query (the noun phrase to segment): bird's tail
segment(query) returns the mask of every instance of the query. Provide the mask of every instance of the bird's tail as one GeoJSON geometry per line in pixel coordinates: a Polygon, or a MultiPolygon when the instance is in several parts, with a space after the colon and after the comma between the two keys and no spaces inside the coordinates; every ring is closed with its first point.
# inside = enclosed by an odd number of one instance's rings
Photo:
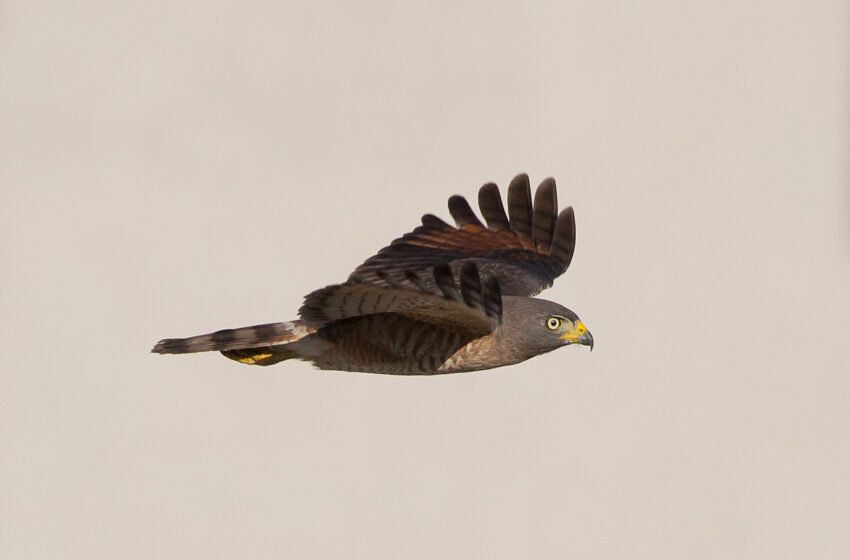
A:
{"type": "Polygon", "coordinates": [[[178,339],[163,339],[154,346],[152,352],[162,354],[175,354],[211,351],[220,351],[225,356],[240,362],[255,365],[270,365],[299,355],[291,344],[315,332],[313,328],[307,326],[300,320],[287,322],[273,323],[233,329],[221,330],[213,333],[178,339]]]}

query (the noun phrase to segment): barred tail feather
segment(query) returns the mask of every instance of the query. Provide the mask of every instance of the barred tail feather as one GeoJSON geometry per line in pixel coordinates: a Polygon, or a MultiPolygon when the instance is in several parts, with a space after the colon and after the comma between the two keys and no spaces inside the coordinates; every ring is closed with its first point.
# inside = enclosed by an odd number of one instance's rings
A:
{"type": "Polygon", "coordinates": [[[227,329],[208,334],[179,339],[165,339],[158,342],[151,351],[161,354],[176,354],[212,351],[231,351],[251,349],[260,350],[260,347],[268,347],[276,345],[284,345],[298,340],[316,331],[299,320],[287,322],[273,323],[233,329],[227,329]]]}

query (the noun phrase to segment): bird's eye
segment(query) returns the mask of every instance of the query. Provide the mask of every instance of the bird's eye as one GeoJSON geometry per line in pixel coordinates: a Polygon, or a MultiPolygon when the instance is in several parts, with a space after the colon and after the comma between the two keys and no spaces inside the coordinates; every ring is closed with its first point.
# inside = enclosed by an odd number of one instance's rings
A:
{"type": "Polygon", "coordinates": [[[556,330],[563,324],[563,320],[557,317],[551,317],[547,319],[546,325],[548,329],[552,330],[556,330]]]}

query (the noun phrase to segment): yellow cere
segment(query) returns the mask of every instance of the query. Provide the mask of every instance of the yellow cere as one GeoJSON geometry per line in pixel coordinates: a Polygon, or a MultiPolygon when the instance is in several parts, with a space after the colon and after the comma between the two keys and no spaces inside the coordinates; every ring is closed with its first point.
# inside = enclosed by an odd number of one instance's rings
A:
{"type": "Polygon", "coordinates": [[[587,330],[585,326],[579,321],[577,321],[571,330],[564,333],[564,334],[558,338],[562,340],[567,340],[574,341],[578,339],[578,337],[585,333],[587,330]]]}

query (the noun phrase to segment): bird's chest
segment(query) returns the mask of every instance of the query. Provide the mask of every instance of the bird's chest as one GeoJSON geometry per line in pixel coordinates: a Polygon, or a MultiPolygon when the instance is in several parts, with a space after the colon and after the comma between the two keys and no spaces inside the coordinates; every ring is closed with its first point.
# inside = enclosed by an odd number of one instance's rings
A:
{"type": "Polygon", "coordinates": [[[473,371],[493,368],[523,361],[519,359],[513,359],[500,348],[499,341],[495,335],[488,335],[469,342],[460,348],[445,360],[438,369],[436,373],[452,373],[473,371]]]}

